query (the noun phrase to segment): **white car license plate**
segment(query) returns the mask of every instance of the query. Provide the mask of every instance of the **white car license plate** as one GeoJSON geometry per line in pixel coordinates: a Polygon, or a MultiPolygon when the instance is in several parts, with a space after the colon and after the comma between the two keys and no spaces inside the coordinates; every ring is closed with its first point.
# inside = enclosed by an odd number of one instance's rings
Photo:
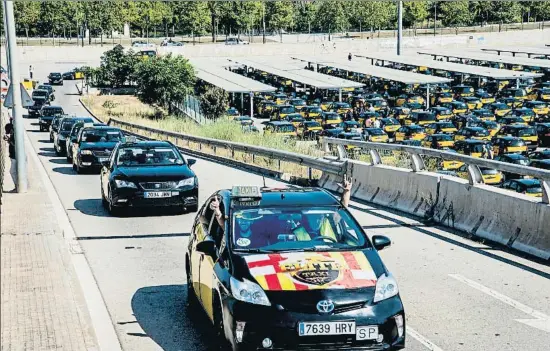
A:
{"type": "Polygon", "coordinates": [[[356,340],[376,340],[378,337],[378,326],[361,326],[356,328],[356,340]]]}
{"type": "Polygon", "coordinates": [[[108,161],[109,158],[101,157],[99,158],[99,162],[104,162],[108,161]]]}
{"type": "Polygon", "coordinates": [[[144,195],[145,198],[162,198],[171,197],[171,192],[145,192],[144,195]]]}
{"type": "Polygon", "coordinates": [[[339,335],[356,334],[356,326],[355,321],[344,321],[340,322],[299,322],[298,328],[299,336],[305,336],[328,335],[339,335]]]}

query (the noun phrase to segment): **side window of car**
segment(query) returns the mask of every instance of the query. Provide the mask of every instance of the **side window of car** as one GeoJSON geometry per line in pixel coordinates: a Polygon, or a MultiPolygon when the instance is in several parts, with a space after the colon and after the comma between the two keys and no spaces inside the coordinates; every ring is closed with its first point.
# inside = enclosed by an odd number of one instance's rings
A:
{"type": "Polygon", "coordinates": [[[109,163],[109,168],[112,169],[114,165],[116,158],[117,154],[118,156],[118,151],[119,147],[118,146],[114,148],[114,149],[111,153],[109,163]]]}

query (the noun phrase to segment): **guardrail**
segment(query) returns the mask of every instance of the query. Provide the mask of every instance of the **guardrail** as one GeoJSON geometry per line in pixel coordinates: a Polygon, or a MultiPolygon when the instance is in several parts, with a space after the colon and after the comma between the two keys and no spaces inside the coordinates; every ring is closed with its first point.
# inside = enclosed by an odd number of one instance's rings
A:
{"type": "Polygon", "coordinates": [[[468,178],[470,185],[484,184],[484,181],[479,167],[492,169],[532,177],[540,180],[543,193],[542,202],[546,204],[550,204],[550,171],[527,166],[523,166],[497,161],[467,156],[455,153],[420,147],[395,144],[379,143],[331,138],[324,138],[322,141],[325,152],[329,152],[330,145],[337,145],[338,159],[345,161],[348,157],[345,146],[353,146],[369,151],[373,165],[382,164],[382,159],[378,150],[383,150],[404,152],[410,155],[411,159],[411,169],[415,172],[419,172],[426,169],[422,155],[439,158],[448,161],[456,161],[464,163],[468,165],[468,178]]]}
{"type": "Polygon", "coordinates": [[[204,145],[213,148],[215,155],[218,148],[229,151],[231,158],[224,157],[234,162],[235,152],[239,152],[252,155],[264,157],[274,160],[278,160],[280,169],[280,161],[292,163],[308,168],[309,179],[311,179],[312,170],[317,170],[339,176],[344,174],[346,165],[344,161],[321,158],[280,150],[276,150],[258,146],[254,146],[246,144],[201,137],[180,133],[162,130],[119,120],[112,117],[107,124],[117,126],[131,132],[137,132],[137,131],[149,133],[149,137],[157,136],[157,139],[163,139],[170,140],[170,138],[174,139],[174,145],[181,146],[181,142],[194,143],[199,144],[199,151],[204,145]]]}

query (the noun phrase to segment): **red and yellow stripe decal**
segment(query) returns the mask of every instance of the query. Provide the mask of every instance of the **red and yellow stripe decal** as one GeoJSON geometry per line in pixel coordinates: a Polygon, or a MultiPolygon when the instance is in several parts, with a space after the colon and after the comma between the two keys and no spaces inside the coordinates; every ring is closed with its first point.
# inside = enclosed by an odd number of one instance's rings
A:
{"type": "Polygon", "coordinates": [[[264,290],[273,291],[287,291],[321,289],[338,289],[372,287],[376,285],[376,275],[364,253],[357,251],[354,252],[293,253],[257,255],[246,256],[245,259],[252,275],[264,290]]]}

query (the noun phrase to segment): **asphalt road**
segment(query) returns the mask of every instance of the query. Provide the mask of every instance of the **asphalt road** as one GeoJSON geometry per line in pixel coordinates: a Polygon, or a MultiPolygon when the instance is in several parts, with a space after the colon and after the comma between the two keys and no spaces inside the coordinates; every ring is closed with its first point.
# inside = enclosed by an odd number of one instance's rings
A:
{"type": "MultiPolygon", "coordinates": [[[[397,279],[407,315],[407,350],[454,350],[537,351],[549,349],[550,340],[550,267],[466,239],[437,227],[428,227],[410,218],[369,205],[353,202],[350,208],[371,237],[375,233],[389,236],[394,244],[380,254],[397,279]]],[[[56,157],[45,133],[38,132],[37,120],[26,119],[26,127],[32,143],[53,182],[73,225],[103,296],[124,350],[207,350],[211,345],[211,328],[203,314],[189,314],[186,308],[184,254],[194,214],[177,215],[151,212],[128,218],[111,218],[101,205],[99,175],[77,175],[63,158],[56,157]]],[[[201,159],[193,167],[199,178],[201,203],[214,191],[237,184],[262,185],[262,177],[201,159]]],[[[65,86],[56,88],[57,101],[69,114],[86,115],[78,100],[74,83],[65,82],[65,86]]],[[[74,64],[53,63],[43,66],[35,65],[36,78],[42,79],[51,71],[69,70],[74,64]]],[[[278,184],[268,179],[267,184],[278,184]]]]}

